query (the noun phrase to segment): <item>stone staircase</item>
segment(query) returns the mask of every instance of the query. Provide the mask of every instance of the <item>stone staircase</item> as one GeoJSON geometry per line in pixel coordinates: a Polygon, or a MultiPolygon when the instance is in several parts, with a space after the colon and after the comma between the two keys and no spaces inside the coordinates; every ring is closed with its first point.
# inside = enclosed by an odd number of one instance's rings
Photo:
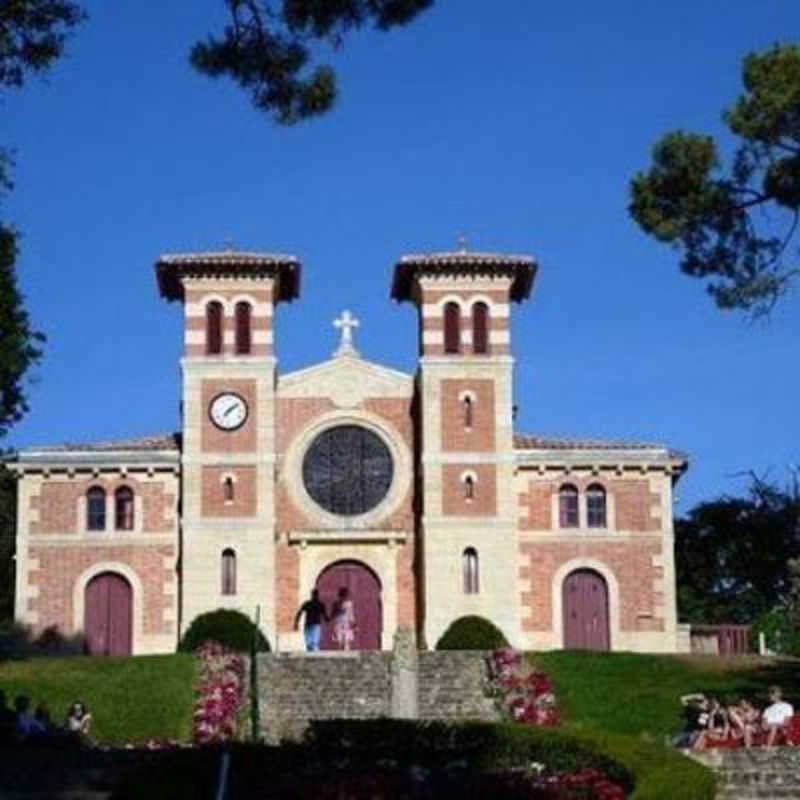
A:
{"type": "Polygon", "coordinates": [[[486,671],[485,654],[480,652],[422,652],[404,657],[389,652],[307,653],[265,654],[259,657],[258,670],[262,729],[268,741],[300,736],[310,720],[398,717],[428,719],[496,719],[493,703],[484,694],[486,671]]]}
{"type": "Polygon", "coordinates": [[[686,753],[692,758],[715,771],[719,776],[719,789],[716,800],[800,800],[800,748],[790,747],[775,747],[729,750],[713,750],[696,753],[692,752],[686,753]]]}

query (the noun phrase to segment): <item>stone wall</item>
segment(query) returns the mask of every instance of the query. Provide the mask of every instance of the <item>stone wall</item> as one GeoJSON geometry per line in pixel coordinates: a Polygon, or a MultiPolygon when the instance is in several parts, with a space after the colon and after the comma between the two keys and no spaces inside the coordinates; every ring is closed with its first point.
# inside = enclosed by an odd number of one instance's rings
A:
{"type": "Polygon", "coordinates": [[[720,779],[717,800],[771,800],[775,799],[800,800],[800,748],[783,747],[728,750],[716,750],[686,753],[693,759],[717,772],[720,779]]]}
{"type": "Polygon", "coordinates": [[[415,660],[404,659],[400,654],[364,651],[349,653],[321,653],[313,655],[294,653],[260,655],[258,667],[261,724],[268,741],[300,736],[309,721],[325,719],[364,719],[386,717],[433,719],[495,719],[495,712],[491,700],[485,696],[486,654],[479,652],[421,652],[415,660]]]}

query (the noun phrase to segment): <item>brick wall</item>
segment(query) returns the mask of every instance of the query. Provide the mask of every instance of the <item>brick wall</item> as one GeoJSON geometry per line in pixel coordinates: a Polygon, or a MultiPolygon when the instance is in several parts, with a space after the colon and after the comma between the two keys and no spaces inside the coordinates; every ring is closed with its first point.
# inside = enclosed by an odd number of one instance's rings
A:
{"type": "Polygon", "coordinates": [[[140,480],[132,476],[114,478],[104,477],[81,477],[61,479],[52,478],[42,483],[40,493],[31,496],[30,511],[35,512],[29,528],[30,535],[59,534],[72,534],[86,529],[86,519],[79,519],[79,509],[85,516],[85,497],[89,488],[96,486],[103,488],[109,499],[106,505],[107,512],[106,531],[115,529],[113,495],[117,489],[124,486],[130,487],[141,502],[137,509],[142,508],[141,530],[146,533],[168,533],[175,529],[175,493],[170,490],[175,483],[171,480],[169,485],[162,481],[140,480]]]}
{"type": "Polygon", "coordinates": [[[572,559],[583,558],[602,562],[614,575],[619,586],[620,602],[620,630],[625,631],[660,631],[664,629],[664,620],[656,616],[656,607],[664,602],[663,594],[654,590],[654,581],[664,578],[662,567],[654,565],[654,557],[661,556],[661,544],[657,541],[593,541],[583,538],[573,541],[527,541],[520,544],[520,583],[524,588],[521,597],[523,612],[522,626],[524,631],[550,631],[552,627],[552,579],[559,567],[572,559]]]}
{"type": "Polygon", "coordinates": [[[495,430],[497,423],[495,413],[494,390],[494,381],[487,379],[442,379],[441,384],[441,417],[442,423],[441,446],[442,451],[492,452],[495,448],[495,430]],[[465,423],[465,407],[462,397],[468,393],[472,398],[472,425],[468,428],[465,423]]]}
{"type": "Polygon", "coordinates": [[[443,486],[442,505],[443,515],[472,516],[496,516],[497,510],[496,466],[487,464],[443,464],[442,469],[442,480],[443,486]],[[466,472],[474,474],[478,480],[474,483],[473,498],[469,499],[466,495],[465,487],[461,476],[466,472]]]}
{"type": "Polygon", "coordinates": [[[52,547],[32,545],[29,550],[29,558],[38,562],[29,572],[29,585],[38,589],[38,597],[29,599],[29,611],[37,613],[36,630],[54,625],[67,634],[78,633],[73,628],[73,594],[79,577],[87,569],[102,562],[113,562],[125,564],[138,576],[143,588],[142,609],[142,634],[174,634],[174,622],[165,618],[165,612],[174,607],[175,569],[165,566],[168,560],[175,560],[176,546],[109,545],[52,547]]]}
{"type": "Polygon", "coordinates": [[[202,516],[207,517],[238,518],[254,516],[257,512],[257,501],[258,493],[256,468],[252,466],[234,465],[225,467],[207,466],[202,468],[202,516]],[[225,489],[226,478],[231,478],[233,482],[233,500],[226,500],[225,489]]]}

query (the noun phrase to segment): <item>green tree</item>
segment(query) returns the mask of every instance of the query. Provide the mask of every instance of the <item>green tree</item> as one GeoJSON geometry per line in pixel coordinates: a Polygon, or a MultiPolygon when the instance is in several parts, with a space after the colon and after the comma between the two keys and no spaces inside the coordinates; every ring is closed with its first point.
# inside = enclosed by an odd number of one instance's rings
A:
{"type": "Polygon", "coordinates": [[[408,23],[421,12],[433,5],[434,0],[277,0],[273,3],[262,0],[224,0],[231,17],[221,36],[209,36],[206,41],[196,43],[191,52],[191,62],[198,71],[212,77],[228,76],[250,93],[253,104],[258,110],[271,113],[280,124],[291,124],[327,112],[333,105],[337,96],[336,75],[330,65],[311,66],[311,45],[321,42],[340,47],[345,34],[369,25],[383,31],[408,23]]]}
{"type": "Polygon", "coordinates": [[[748,55],[743,62],[743,93],[722,117],[738,144],[727,169],[720,158],[720,145],[710,136],[682,131],[669,132],[654,145],[651,168],[636,175],[631,182],[630,215],[646,233],[681,250],[680,269],[689,276],[709,280],[707,289],[721,309],[742,309],[754,315],[767,314],[800,273],[794,241],[800,209],[800,45],[786,44],[748,55]]]}
{"type": "Polygon", "coordinates": [[[800,496],[794,491],[755,478],[747,497],[725,497],[695,506],[686,517],[675,521],[675,549],[679,614],[684,621],[710,624],[733,623],[748,624],[777,607],[782,607],[788,602],[793,588],[790,561],[800,555],[800,496]]]}

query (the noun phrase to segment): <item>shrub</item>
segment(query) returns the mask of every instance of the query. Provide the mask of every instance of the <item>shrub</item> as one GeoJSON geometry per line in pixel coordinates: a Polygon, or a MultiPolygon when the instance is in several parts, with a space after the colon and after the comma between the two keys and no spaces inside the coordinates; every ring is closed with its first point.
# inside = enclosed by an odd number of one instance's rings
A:
{"type": "Polygon", "coordinates": [[[454,621],[440,638],[436,646],[436,650],[474,650],[489,651],[508,647],[508,643],[504,635],[493,623],[479,616],[465,616],[454,621]]]}
{"type": "Polygon", "coordinates": [[[256,637],[258,651],[269,651],[269,643],[253,622],[245,615],[238,611],[229,609],[218,609],[197,616],[183,635],[180,645],[181,651],[192,652],[204,643],[210,641],[216,642],[238,652],[250,653],[254,637],[256,637]]]}

